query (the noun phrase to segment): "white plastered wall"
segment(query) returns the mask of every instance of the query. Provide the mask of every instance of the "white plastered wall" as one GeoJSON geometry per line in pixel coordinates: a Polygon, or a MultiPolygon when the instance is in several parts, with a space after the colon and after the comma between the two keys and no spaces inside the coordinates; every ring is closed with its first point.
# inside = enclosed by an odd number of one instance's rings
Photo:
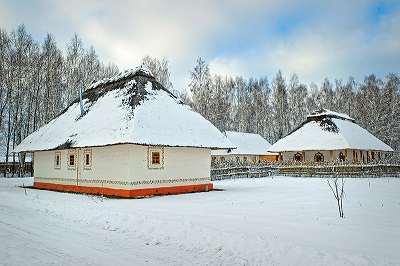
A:
{"type": "Polygon", "coordinates": [[[61,165],[60,169],[55,169],[55,151],[40,151],[34,153],[34,171],[35,181],[42,181],[46,182],[53,181],[50,183],[63,184],[71,184],[76,183],[76,171],[72,171],[67,169],[67,158],[68,150],[59,150],[61,157],[60,163],[61,165]]]}
{"type": "MultiPolygon", "coordinates": [[[[365,162],[367,159],[367,152],[366,150],[355,150],[356,155],[353,159],[353,149],[348,149],[347,152],[347,161],[351,162],[355,161],[354,160],[359,162],[363,160],[362,157],[363,155],[365,162]]],[[[312,162],[314,162],[314,155],[318,152],[322,153],[324,156],[324,161],[329,163],[330,159],[330,151],[305,151],[305,161],[312,162]]],[[[333,150],[332,153],[332,161],[339,161],[339,155],[341,151],[346,157],[346,150],[344,149],[342,150],[333,150]]],[[[297,151],[293,151],[291,152],[284,152],[282,153],[283,157],[283,160],[293,160],[294,156],[297,152],[297,151]]],[[[372,156],[371,151],[368,151],[369,156],[372,160],[372,156]]],[[[376,160],[378,156],[377,152],[376,151],[375,158],[376,160]]],[[[302,155],[302,151],[298,151],[300,152],[302,155]]]]}
{"type": "Polygon", "coordinates": [[[77,185],[86,186],[130,189],[139,188],[178,186],[192,184],[206,184],[210,183],[210,149],[202,148],[172,147],[164,147],[164,152],[163,165],[162,169],[149,169],[148,160],[148,146],[127,144],[102,147],[94,147],[90,148],[92,158],[90,167],[84,167],[84,156],[85,148],[75,149],[77,156],[77,165],[75,170],[68,169],[68,151],[74,150],[42,151],[34,153],[35,182],[41,182],[70,185],[77,185]],[[61,153],[61,165],[60,169],[55,169],[54,163],[56,151],[61,153]]]}
{"type": "MultiPolygon", "coordinates": [[[[330,151],[305,151],[305,161],[310,162],[314,162],[314,158],[315,154],[319,152],[323,154],[324,158],[324,162],[329,162],[330,160],[330,151]]],[[[302,155],[302,151],[290,151],[292,152],[283,152],[282,154],[283,156],[283,160],[287,160],[292,161],[294,160],[294,155],[298,152],[302,155]]]]}
{"type": "MultiPolygon", "coordinates": [[[[148,165],[147,158],[142,159],[140,167],[132,165],[132,181],[139,181],[135,186],[136,187],[157,187],[178,186],[192,184],[206,184],[210,183],[210,162],[211,150],[204,148],[172,147],[164,147],[164,164],[162,169],[149,169],[148,165]],[[140,181],[150,181],[143,185],[140,181]]],[[[145,149],[144,151],[140,151],[140,154],[147,153],[148,147],[146,146],[138,146],[145,149]]],[[[136,153],[139,149],[134,148],[132,152],[136,153]]],[[[135,157],[141,156],[138,153],[135,157]]]]}

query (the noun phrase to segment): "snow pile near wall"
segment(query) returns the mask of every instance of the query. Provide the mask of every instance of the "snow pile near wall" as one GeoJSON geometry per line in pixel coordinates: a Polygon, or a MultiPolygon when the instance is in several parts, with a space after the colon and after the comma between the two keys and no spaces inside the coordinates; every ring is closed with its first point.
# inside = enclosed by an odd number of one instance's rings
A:
{"type": "Polygon", "coordinates": [[[345,219],[339,218],[335,201],[325,179],[293,178],[269,178],[216,181],[214,187],[225,190],[200,193],[137,199],[102,199],[98,197],[29,189],[25,190],[15,185],[32,183],[32,179],[0,179],[0,251],[0,261],[5,264],[72,264],[165,265],[400,265],[400,233],[397,222],[400,217],[400,179],[347,179],[345,187],[347,197],[344,203],[345,219]]]}
{"type": "Polygon", "coordinates": [[[149,73],[141,68],[133,72],[128,72],[92,85],[92,89],[86,92],[86,97],[83,101],[85,114],[81,116],[79,102],[73,103],[65,112],[37,131],[30,135],[16,148],[15,152],[27,151],[61,149],[79,147],[100,146],[129,143],[135,144],[173,146],[217,148],[230,148],[234,146],[223,134],[208,121],[189,107],[183,104],[151,77],[149,73]],[[124,83],[121,88],[112,86],[116,81],[124,83]]]}

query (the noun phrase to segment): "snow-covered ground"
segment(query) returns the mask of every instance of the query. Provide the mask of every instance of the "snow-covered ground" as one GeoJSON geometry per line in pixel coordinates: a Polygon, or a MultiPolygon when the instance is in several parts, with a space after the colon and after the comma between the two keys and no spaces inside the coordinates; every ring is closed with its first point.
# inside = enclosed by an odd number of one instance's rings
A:
{"type": "Polygon", "coordinates": [[[400,179],[392,178],[366,179],[347,179],[345,184],[346,198],[344,202],[344,219],[339,218],[335,200],[324,178],[311,178],[269,177],[269,178],[214,181],[214,187],[223,190],[204,193],[152,197],[140,199],[113,199],[91,196],[21,188],[21,184],[32,185],[33,178],[0,178],[0,265],[78,264],[91,265],[400,265],[400,179]]]}

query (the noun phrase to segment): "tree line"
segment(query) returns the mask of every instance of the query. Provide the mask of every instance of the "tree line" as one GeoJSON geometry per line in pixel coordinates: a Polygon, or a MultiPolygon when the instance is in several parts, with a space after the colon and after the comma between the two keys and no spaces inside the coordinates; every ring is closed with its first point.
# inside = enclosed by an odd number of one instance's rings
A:
{"type": "MultiPolygon", "coordinates": [[[[400,77],[396,74],[388,74],[384,81],[372,74],[365,77],[363,83],[357,83],[352,76],[345,82],[339,79],[332,82],[327,79],[319,86],[313,83],[307,86],[301,82],[296,74],[292,74],[289,79],[284,77],[282,71],[278,71],[271,81],[266,77],[244,79],[240,76],[232,77],[211,74],[207,63],[199,57],[190,75],[190,82],[187,89],[179,94],[170,82],[169,63],[165,57],[161,60],[145,55],[142,60],[162,84],[216,126],[221,131],[229,130],[259,134],[272,143],[285,136],[299,125],[311,111],[324,107],[333,111],[345,113],[354,118],[363,127],[393,148],[400,150],[400,77]]],[[[24,25],[9,33],[0,28],[0,156],[11,156],[11,150],[16,146],[28,135],[54,118],[78,97],[80,87],[85,88],[94,81],[117,74],[119,70],[115,64],[101,62],[93,46],[86,50],[80,38],[76,33],[67,45],[65,56],[58,46],[53,35],[48,33],[41,44],[34,40],[32,35],[28,33],[24,25]]]]}
{"type": "Polygon", "coordinates": [[[285,78],[280,70],[276,74],[270,82],[267,77],[245,79],[241,76],[231,77],[211,74],[207,63],[199,57],[195,66],[190,75],[189,92],[185,91],[181,96],[182,100],[188,104],[210,121],[221,131],[228,130],[260,134],[272,144],[277,141],[295,129],[305,119],[308,114],[317,109],[323,108],[346,114],[355,119],[357,123],[394,149],[400,150],[400,79],[398,74],[389,73],[383,81],[374,74],[366,75],[362,83],[357,83],[351,75],[346,82],[338,78],[332,83],[327,77],[320,86],[312,83],[308,86],[300,82],[298,74],[292,74],[289,79],[285,78]]]}
{"type": "Polygon", "coordinates": [[[94,48],[85,49],[81,39],[76,33],[67,45],[66,56],[58,46],[53,35],[48,33],[41,44],[34,40],[32,35],[28,33],[24,25],[20,25],[17,29],[13,30],[9,33],[5,30],[0,29],[0,153],[8,159],[11,150],[17,145],[28,135],[51,120],[79,96],[80,87],[86,88],[93,81],[119,73],[118,67],[111,63],[106,65],[100,61],[94,48]]]}

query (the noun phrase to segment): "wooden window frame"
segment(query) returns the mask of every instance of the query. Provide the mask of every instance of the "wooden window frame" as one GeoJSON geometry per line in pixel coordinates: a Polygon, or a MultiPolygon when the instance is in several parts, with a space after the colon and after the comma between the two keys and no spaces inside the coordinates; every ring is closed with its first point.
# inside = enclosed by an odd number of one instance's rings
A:
{"type": "Polygon", "coordinates": [[[293,157],[294,161],[299,162],[303,161],[302,160],[302,154],[300,152],[296,152],[298,153],[295,153],[293,157]]]}
{"type": "Polygon", "coordinates": [[[70,150],[68,151],[67,162],[68,170],[76,170],[77,162],[77,154],[75,150],[70,150]],[[71,164],[71,159],[72,157],[70,156],[73,156],[73,164],[71,164]]]}
{"type": "Polygon", "coordinates": [[[160,163],[160,152],[158,151],[152,151],[151,154],[152,165],[159,165],[160,163]]]}
{"type": "Polygon", "coordinates": [[[85,150],[84,148],[83,163],[83,169],[86,170],[92,170],[92,149],[88,148],[86,148],[85,150]]]}
{"type": "Polygon", "coordinates": [[[317,152],[314,156],[314,162],[320,163],[324,162],[324,157],[323,153],[319,152],[317,152]],[[322,160],[317,160],[317,158],[322,158],[322,160]]]}
{"type": "Polygon", "coordinates": [[[75,155],[71,154],[70,153],[69,160],[69,165],[71,166],[75,166],[75,155]]]}
{"type": "Polygon", "coordinates": [[[342,151],[340,151],[339,156],[339,161],[341,162],[345,162],[346,161],[346,157],[342,151]]]}
{"type": "Polygon", "coordinates": [[[151,170],[163,170],[164,168],[164,147],[148,147],[147,157],[148,169],[151,170]]]}
{"type": "Polygon", "coordinates": [[[55,152],[54,161],[54,169],[59,170],[61,170],[61,152],[57,151],[59,152],[55,152]]]}

